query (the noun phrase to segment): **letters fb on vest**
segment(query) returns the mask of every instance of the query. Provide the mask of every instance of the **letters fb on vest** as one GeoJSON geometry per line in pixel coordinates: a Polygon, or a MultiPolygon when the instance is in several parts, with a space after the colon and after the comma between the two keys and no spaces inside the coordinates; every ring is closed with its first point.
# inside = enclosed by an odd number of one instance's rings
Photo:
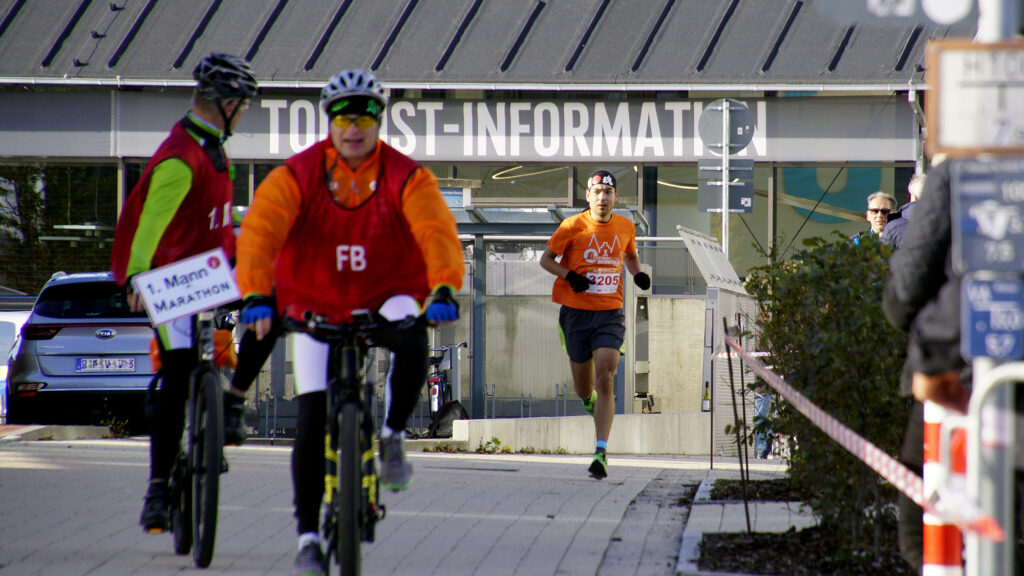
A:
{"type": "Polygon", "coordinates": [[[275,288],[280,313],[299,320],[307,310],[323,316],[331,322],[340,323],[351,322],[353,310],[368,309],[374,311],[388,298],[397,294],[409,294],[422,303],[429,294],[425,261],[402,211],[402,192],[409,177],[420,165],[381,142],[381,166],[377,189],[368,201],[355,208],[345,208],[335,203],[326,183],[324,156],[330,140],[325,140],[290,158],[286,163],[298,182],[302,196],[300,214],[275,262],[275,288]]]}
{"type": "Polygon", "coordinates": [[[235,253],[235,237],[231,226],[233,191],[229,170],[217,171],[206,151],[185,129],[183,120],[175,126],[148,163],[140,180],[127,199],[117,226],[112,251],[111,269],[117,282],[122,285],[126,282],[131,250],[136,234],[146,234],[146,230],[138,230],[139,218],[148,195],[152,170],[161,162],[170,158],[179,158],[189,166],[193,175],[192,187],[163,233],[149,267],[156,268],[208,250],[223,247],[228,258],[233,260],[235,253]]]}

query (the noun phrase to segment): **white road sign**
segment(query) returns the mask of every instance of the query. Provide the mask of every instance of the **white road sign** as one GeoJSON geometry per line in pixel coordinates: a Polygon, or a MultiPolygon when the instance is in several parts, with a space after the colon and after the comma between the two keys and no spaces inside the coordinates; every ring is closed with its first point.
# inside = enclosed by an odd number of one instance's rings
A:
{"type": "Polygon", "coordinates": [[[132,281],[135,290],[141,296],[152,324],[156,326],[238,300],[240,296],[229,261],[222,249],[218,248],[134,276],[132,281]]]}
{"type": "Polygon", "coordinates": [[[929,154],[943,152],[953,155],[974,155],[982,153],[1024,154],[1024,41],[989,43],[975,43],[965,40],[931,41],[928,48],[926,78],[931,91],[927,100],[927,145],[929,154]]]}

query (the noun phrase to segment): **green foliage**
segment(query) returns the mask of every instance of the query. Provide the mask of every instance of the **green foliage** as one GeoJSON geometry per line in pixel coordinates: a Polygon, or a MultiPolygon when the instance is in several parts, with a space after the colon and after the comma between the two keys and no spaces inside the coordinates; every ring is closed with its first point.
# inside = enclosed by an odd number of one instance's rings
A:
{"type": "Polygon", "coordinates": [[[113,416],[108,416],[100,421],[100,425],[108,427],[111,437],[116,438],[126,438],[131,436],[131,427],[129,422],[125,420],[117,418],[113,416]]]}
{"type": "Polygon", "coordinates": [[[508,446],[501,443],[500,439],[496,437],[491,437],[493,438],[483,443],[476,451],[478,453],[489,453],[493,454],[500,453],[511,453],[511,450],[508,446]]]}
{"type": "MultiPolygon", "coordinates": [[[[879,306],[892,250],[867,235],[858,246],[838,234],[834,242],[815,237],[804,241],[806,248],[784,262],[773,252],[767,265],[752,269],[745,287],[758,302],[761,318],[760,349],[770,351],[769,365],[813,403],[890,455],[898,455],[909,410],[909,401],[898,397],[898,385],[906,348],[906,336],[888,325],[879,306]]],[[[791,477],[799,491],[812,495],[806,502],[828,528],[846,536],[854,550],[868,519],[890,514],[897,493],[887,483],[783,400],[764,425],[789,441],[791,477]]],[[[751,386],[759,391],[769,391],[767,384],[759,381],[751,386]]]]}

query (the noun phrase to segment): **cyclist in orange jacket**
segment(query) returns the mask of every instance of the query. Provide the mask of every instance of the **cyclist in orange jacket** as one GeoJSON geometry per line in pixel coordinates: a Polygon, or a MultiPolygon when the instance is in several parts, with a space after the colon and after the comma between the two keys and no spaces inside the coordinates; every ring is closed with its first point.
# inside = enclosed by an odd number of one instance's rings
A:
{"type": "MultiPolygon", "coordinates": [[[[277,313],[300,320],[308,310],[334,323],[349,323],[355,310],[368,309],[392,321],[421,313],[425,301],[428,322],[443,323],[458,319],[458,307],[453,295],[461,286],[464,273],[463,255],[454,220],[431,172],[378,139],[380,122],[388,99],[374,74],[352,69],[333,76],[321,92],[321,107],[330,120],[329,137],[293,156],[269,174],[257,190],[238,239],[237,279],[245,301],[241,322],[262,337],[270,330],[274,311],[268,296],[275,291],[277,313]]],[[[292,460],[293,483],[300,549],[291,573],[304,576],[322,574],[322,554],[318,533],[318,516],[324,491],[323,437],[326,424],[327,345],[301,334],[291,335],[299,415],[292,460]]],[[[381,484],[392,490],[402,490],[410,484],[413,471],[404,456],[401,439],[426,377],[428,349],[426,327],[419,325],[394,335],[375,337],[375,343],[391,350],[393,357],[390,385],[392,403],[380,434],[381,484]]]]}

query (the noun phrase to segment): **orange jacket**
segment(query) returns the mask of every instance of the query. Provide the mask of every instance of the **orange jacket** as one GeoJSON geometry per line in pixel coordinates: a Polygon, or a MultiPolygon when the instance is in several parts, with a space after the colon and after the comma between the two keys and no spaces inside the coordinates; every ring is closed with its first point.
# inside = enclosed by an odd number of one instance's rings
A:
{"type": "MultiPolygon", "coordinates": [[[[279,166],[270,172],[257,189],[253,203],[243,220],[237,246],[239,256],[236,273],[240,291],[245,296],[256,293],[266,295],[272,292],[274,281],[274,260],[285,242],[301,208],[299,185],[291,171],[285,166],[279,166]]],[[[455,290],[460,289],[465,271],[461,244],[458,239],[455,219],[440,193],[436,178],[427,168],[421,168],[414,171],[406,183],[402,193],[403,213],[422,252],[427,269],[427,280],[432,290],[440,285],[449,285],[455,290]]],[[[325,169],[330,176],[332,193],[337,203],[345,207],[359,207],[373,195],[381,168],[380,157],[381,142],[374,151],[354,172],[340,157],[333,146],[328,146],[325,158],[325,169]]]]}

